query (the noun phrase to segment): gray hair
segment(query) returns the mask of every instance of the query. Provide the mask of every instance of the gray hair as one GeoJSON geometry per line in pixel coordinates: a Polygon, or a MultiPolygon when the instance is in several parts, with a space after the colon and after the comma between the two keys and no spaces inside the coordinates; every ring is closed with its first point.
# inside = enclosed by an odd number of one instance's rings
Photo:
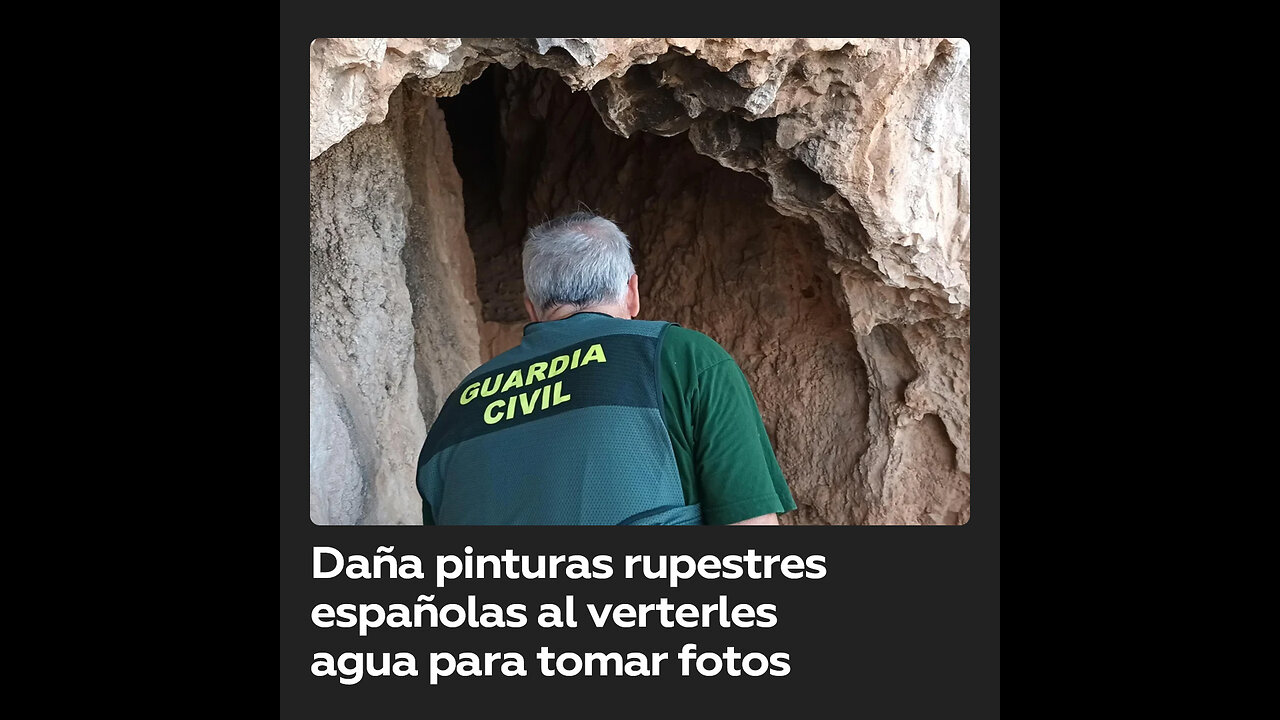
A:
{"type": "Polygon", "coordinates": [[[576,212],[530,228],[525,236],[522,259],[525,291],[531,303],[541,312],[561,304],[582,308],[603,303],[624,302],[630,277],[635,272],[627,236],[610,220],[588,212],[576,212]]]}

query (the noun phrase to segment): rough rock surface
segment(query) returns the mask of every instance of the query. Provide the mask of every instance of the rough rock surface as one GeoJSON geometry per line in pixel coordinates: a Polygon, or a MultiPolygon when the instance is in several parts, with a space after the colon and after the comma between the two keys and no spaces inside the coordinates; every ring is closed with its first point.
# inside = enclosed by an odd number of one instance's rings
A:
{"type": "Polygon", "coordinates": [[[427,426],[457,382],[479,362],[479,338],[474,296],[474,265],[462,231],[461,190],[441,112],[432,98],[402,99],[396,95],[392,122],[359,128],[311,163],[310,345],[311,349],[311,520],[318,524],[400,524],[421,522],[421,503],[414,484],[414,471],[427,426]]]}
{"type": "Polygon", "coordinates": [[[665,317],[709,333],[732,351],[748,375],[801,509],[783,520],[836,523],[963,523],[969,518],[969,49],[966,41],[939,39],[448,39],[317,39],[311,49],[313,208],[313,439],[313,509],[366,522],[412,522],[412,512],[375,509],[417,502],[403,463],[434,414],[430,393],[420,393],[417,420],[400,415],[424,376],[440,387],[518,338],[517,280],[510,278],[511,229],[584,202],[616,219],[635,240],[648,317],[665,317]],[[431,97],[454,97],[495,63],[513,71],[497,85],[504,161],[486,230],[475,223],[468,196],[466,224],[481,279],[478,298],[447,187],[428,187],[421,174],[451,175],[448,161],[403,171],[418,141],[407,143],[399,115],[430,116],[431,97]],[[364,509],[346,513],[350,496],[322,489],[349,484],[352,466],[360,468],[364,509]],[[326,279],[317,307],[316,252],[329,259],[336,234],[353,259],[321,266],[326,279]],[[441,226],[409,242],[411,227],[432,221],[441,226]],[[331,459],[332,473],[317,477],[317,453],[331,459]],[[334,306],[371,335],[351,334],[334,306]],[[431,266],[447,259],[455,277],[431,266]],[[738,174],[703,162],[690,148],[738,174]],[[373,350],[351,338],[380,343],[373,350]],[[411,305],[401,300],[419,286],[411,305]]]}

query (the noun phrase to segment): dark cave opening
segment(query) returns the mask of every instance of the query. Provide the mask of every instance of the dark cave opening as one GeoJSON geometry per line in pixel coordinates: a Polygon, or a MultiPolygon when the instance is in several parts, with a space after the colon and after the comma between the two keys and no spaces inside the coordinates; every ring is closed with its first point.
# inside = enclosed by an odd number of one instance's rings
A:
{"type": "Polygon", "coordinates": [[[642,132],[625,139],[606,128],[586,91],[573,93],[554,72],[520,65],[510,71],[495,64],[453,97],[439,98],[462,186],[466,234],[475,258],[476,291],[480,305],[482,360],[518,343],[525,317],[519,245],[528,226],[573,210],[588,209],[613,219],[631,240],[641,291],[641,319],[665,319],[708,334],[732,354],[751,384],[775,450],[800,507],[783,520],[789,523],[855,523],[845,497],[866,443],[867,379],[818,230],[804,221],[781,215],[768,204],[770,189],[760,177],[726,168],[697,152],[684,134],[667,138],[642,132]]]}
{"type": "Polygon", "coordinates": [[[466,86],[461,94],[437,100],[444,114],[452,145],[454,161],[464,180],[466,230],[473,235],[479,220],[496,215],[503,149],[500,132],[494,77],[501,71],[500,67],[486,72],[466,86]]]}
{"type": "Polygon", "coordinates": [[[523,285],[521,280],[520,243],[526,228],[525,198],[530,166],[537,166],[537,153],[544,147],[543,126],[534,122],[504,133],[502,113],[503,98],[511,73],[499,65],[494,65],[453,97],[439,99],[453,146],[455,164],[463,181],[465,228],[476,258],[477,284],[483,320],[503,323],[522,322],[527,319],[522,305],[523,285]],[[508,138],[524,141],[513,143],[508,138]]]}

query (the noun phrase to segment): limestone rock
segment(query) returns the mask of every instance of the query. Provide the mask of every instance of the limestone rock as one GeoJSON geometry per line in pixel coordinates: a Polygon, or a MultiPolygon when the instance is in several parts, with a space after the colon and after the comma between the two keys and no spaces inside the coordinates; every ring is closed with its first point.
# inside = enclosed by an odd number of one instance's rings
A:
{"type": "MultiPolygon", "coordinates": [[[[969,45],[963,39],[755,38],[376,38],[317,40],[311,45],[313,512],[368,522],[412,522],[416,495],[407,463],[452,379],[519,339],[518,239],[526,225],[584,203],[615,218],[634,240],[646,313],[705,331],[731,350],[751,382],[800,509],[784,522],[963,523],[969,518],[969,45]],[[493,86],[499,175],[467,179],[484,158],[454,172],[435,98],[470,99],[483,80],[493,86]]],[[[448,133],[477,133],[463,124],[448,133]]]]}
{"type": "Polygon", "coordinates": [[[395,122],[361,127],[311,163],[311,212],[310,335],[312,376],[311,519],[318,524],[420,524],[422,506],[414,484],[417,457],[426,435],[426,427],[450,391],[479,361],[476,311],[461,279],[474,278],[474,265],[461,234],[458,181],[440,111],[434,104],[405,107],[396,102],[395,122]]]}
{"type": "Polygon", "coordinates": [[[458,39],[362,38],[318,38],[310,44],[310,107],[311,129],[310,157],[313,161],[322,152],[352,131],[366,124],[377,124],[386,117],[390,97],[407,73],[426,80],[440,74],[448,66],[450,55],[462,42],[458,39]]]}
{"type": "Polygon", "coordinates": [[[356,525],[364,515],[367,496],[362,478],[362,470],[356,456],[357,448],[351,437],[349,428],[352,422],[343,410],[343,399],[313,355],[310,364],[310,518],[318,524],[356,525]]]}

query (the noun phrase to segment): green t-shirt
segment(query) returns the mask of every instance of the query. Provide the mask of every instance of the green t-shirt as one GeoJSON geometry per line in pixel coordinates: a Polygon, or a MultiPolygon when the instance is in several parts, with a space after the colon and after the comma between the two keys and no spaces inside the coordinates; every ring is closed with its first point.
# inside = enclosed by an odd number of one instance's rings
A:
{"type": "Polygon", "coordinates": [[[669,326],[663,336],[660,379],[663,398],[663,410],[687,504],[702,503],[703,523],[713,525],[728,524],[770,513],[783,513],[797,508],[781,472],[748,382],[740,368],[726,350],[703,333],[677,326],[669,326]]]}

